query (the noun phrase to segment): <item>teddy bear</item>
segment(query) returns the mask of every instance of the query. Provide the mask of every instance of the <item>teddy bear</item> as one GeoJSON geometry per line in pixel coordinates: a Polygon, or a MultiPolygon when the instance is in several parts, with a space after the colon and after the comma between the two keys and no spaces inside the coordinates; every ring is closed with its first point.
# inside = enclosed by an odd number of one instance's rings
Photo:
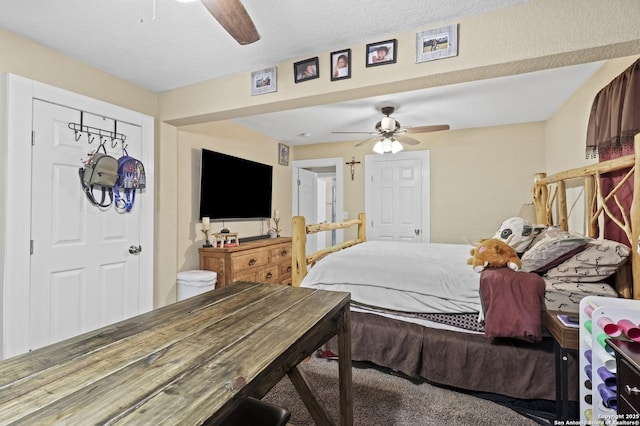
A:
{"type": "Polygon", "coordinates": [[[470,264],[476,272],[480,272],[486,268],[493,268],[508,267],[517,272],[521,267],[521,261],[514,248],[501,240],[494,238],[481,240],[477,246],[471,249],[470,254],[474,257],[467,259],[467,264],[470,264]]]}

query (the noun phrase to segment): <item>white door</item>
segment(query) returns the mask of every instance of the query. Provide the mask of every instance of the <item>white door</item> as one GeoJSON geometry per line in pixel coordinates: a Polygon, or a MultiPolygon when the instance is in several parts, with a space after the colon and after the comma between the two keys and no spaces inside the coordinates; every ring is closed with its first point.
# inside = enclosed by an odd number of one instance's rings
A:
{"type": "MultiPolygon", "coordinates": [[[[311,224],[318,223],[318,177],[317,173],[301,168],[299,168],[297,177],[298,189],[298,215],[305,217],[305,222],[311,224]]],[[[307,234],[306,249],[306,253],[313,253],[318,250],[318,234],[307,234]]]]}
{"type": "Polygon", "coordinates": [[[365,210],[367,217],[367,239],[374,240],[386,240],[416,242],[430,242],[429,220],[429,160],[428,151],[415,151],[388,155],[366,155],[365,160],[366,177],[365,184],[365,210]]]}
{"type": "MultiPolygon", "coordinates": [[[[88,153],[98,148],[99,140],[97,136],[91,144],[86,133],[77,134],[69,128],[68,123],[80,123],[80,110],[34,99],[33,120],[34,134],[32,164],[32,193],[31,231],[32,239],[29,341],[31,350],[141,313],[140,254],[131,254],[128,248],[140,246],[140,205],[145,197],[138,195],[130,213],[118,213],[115,208],[101,209],[89,203],[81,188],[78,170],[88,153]]],[[[114,120],[84,112],[83,125],[117,132],[126,135],[127,151],[130,156],[141,158],[142,136],[141,127],[117,121],[117,128],[114,120]]],[[[122,155],[122,144],[106,140],[107,153],[117,158],[122,155]]]]}

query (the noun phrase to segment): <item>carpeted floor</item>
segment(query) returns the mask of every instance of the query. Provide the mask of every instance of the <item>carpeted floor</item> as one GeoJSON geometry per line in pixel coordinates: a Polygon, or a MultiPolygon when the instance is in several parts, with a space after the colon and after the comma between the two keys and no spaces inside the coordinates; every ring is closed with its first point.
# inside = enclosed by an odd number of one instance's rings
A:
{"type": "MultiPolygon", "coordinates": [[[[526,426],[546,423],[546,421],[535,421],[522,415],[511,409],[485,399],[424,383],[416,383],[408,379],[381,370],[368,364],[354,363],[353,372],[353,385],[354,425],[368,426],[373,425],[415,425],[485,425],[526,426]]],[[[302,364],[302,368],[309,382],[336,423],[339,423],[338,362],[319,358],[314,356],[307,362],[302,364]]],[[[297,426],[315,425],[289,379],[285,377],[265,396],[264,400],[289,409],[292,414],[289,424],[297,426]]]]}

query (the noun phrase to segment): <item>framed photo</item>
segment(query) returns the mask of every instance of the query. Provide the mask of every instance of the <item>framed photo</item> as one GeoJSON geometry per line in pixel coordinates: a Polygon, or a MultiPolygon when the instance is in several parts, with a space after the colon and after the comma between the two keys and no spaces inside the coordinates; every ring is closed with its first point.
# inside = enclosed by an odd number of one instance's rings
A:
{"type": "Polygon", "coordinates": [[[281,165],[288,166],[289,164],[289,146],[286,145],[282,143],[279,143],[279,147],[278,162],[281,165]]]}
{"type": "Polygon", "coordinates": [[[424,31],[416,34],[416,63],[449,57],[458,56],[458,23],[447,26],[431,30],[424,31]]]}
{"type": "Polygon", "coordinates": [[[331,81],[343,79],[347,79],[351,77],[351,49],[344,49],[346,50],[336,51],[331,53],[331,81]]]}
{"type": "Polygon", "coordinates": [[[301,61],[294,63],[294,69],[295,83],[300,83],[298,82],[319,78],[319,62],[318,57],[311,58],[301,61]]]}
{"type": "Polygon", "coordinates": [[[366,46],[366,67],[370,67],[375,66],[396,63],[397,53],[397,39],[368,44],[366,46]]]}
{"type": "Polygon", "coordinates": [[[251,72],[251,96],[278,91],[277,90],[277,82],[276,67],[272,67],[257,71],[251,72]]]}

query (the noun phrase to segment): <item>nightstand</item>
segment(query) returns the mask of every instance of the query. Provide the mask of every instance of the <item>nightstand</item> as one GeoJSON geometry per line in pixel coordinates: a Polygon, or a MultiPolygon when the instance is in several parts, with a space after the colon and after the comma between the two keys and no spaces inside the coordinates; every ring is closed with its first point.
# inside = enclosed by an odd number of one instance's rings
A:
{"type": "Polygon", "coordinates": [[[617,402],[617,411],[618,419],[627,420],[640,420],[640,343],[613,339],[608,339],[607,344],[615,351],[616,362],[617,402]]]}
{"type": "Polygon", "coordinates": [[[558,314],[569,314],[556,311],[546,311],[545,323],[546,327],[553,337],[555,341],[554,345],[555,359],[556,393],[556,415],[558,419],[565,420],[570,419],[569,408],[569,388],[568,377],[569,353],[577,353],[579,349],[579,328],[565,326],[557,317],[558,314]]]}

